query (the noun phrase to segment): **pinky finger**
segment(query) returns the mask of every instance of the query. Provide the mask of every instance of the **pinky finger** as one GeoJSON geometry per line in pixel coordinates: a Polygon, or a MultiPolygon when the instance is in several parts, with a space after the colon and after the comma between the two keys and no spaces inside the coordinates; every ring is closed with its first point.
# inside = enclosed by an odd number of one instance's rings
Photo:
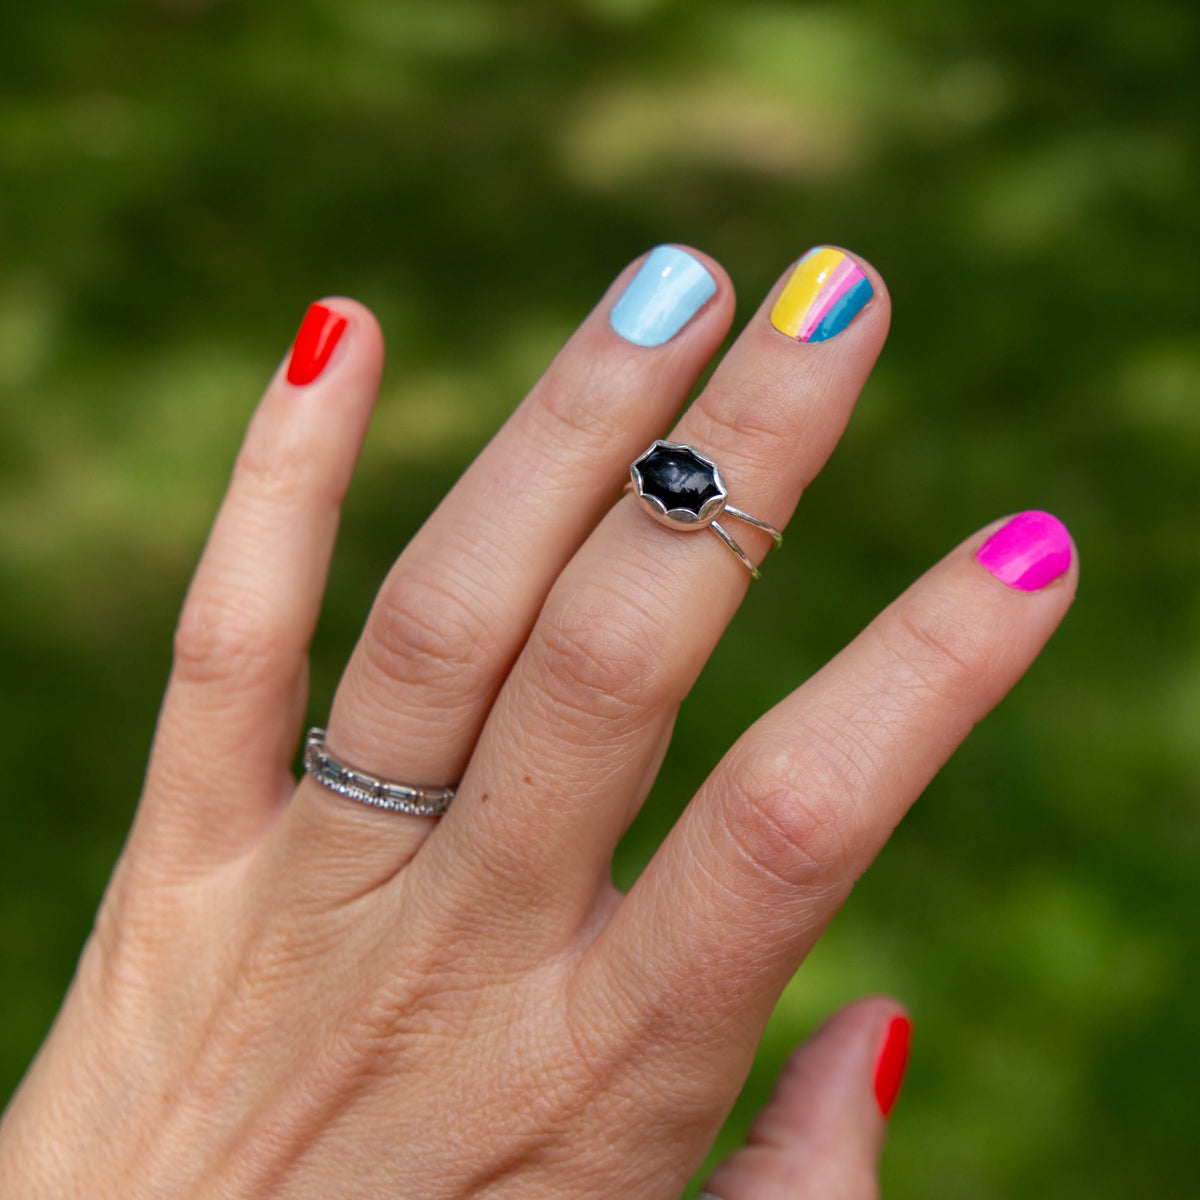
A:
{"type": "Polygon", "coordinates": [[[872,1200],[879,1196],[878,1165],[889,1115],[903,1079],[911,1033],[911,1021],[894,1001],[882,997],[859,1001],[839,1011],[793,1054],[782,1071],[771,1101],[755,1121],[746,1144],[716,1169],[698,1200],[872,1200]]]}
{"type": "Polygon", "coordinates": [[[134,837],[154,858],[172,864],[223,861],[245,851],[271,823],[296,784],[290,772],[306,700],[308,646],[317,619],[341,509],[377,394],[383,360],[383,338],[372,314],[351,299],[339,298],[311,306],[285,364],[280,365],[254,415],[235,464],[230,484],[188,593],[176,632],[174,658],[134,837]]]}

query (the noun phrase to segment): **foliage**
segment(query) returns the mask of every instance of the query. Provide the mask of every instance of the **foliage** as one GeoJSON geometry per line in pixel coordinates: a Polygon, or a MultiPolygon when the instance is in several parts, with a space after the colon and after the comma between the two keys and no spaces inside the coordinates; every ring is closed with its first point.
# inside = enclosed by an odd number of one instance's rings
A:
{"type": "Polygon", "coordinates": [[[1009,510],[1048,507],[1071,525],[1084,560],[1080,601],[1042,661],[925,794],[785,997],[723,1146],[739,1136],[785,1051],[831,1007],[867,989],[894,991],[915,1011],[915,1058],[884,1168],[889,1197],[1181,1197],[1195,1193],[1200,1098],[1188,1080],[1200,1058],[1198,915],[1200,620],[1195,563],[1200,360],[1196,280],[1200,9],[1181,3],[788,3],[783,0],[266,0],[256,3],[51,1],[7,11],[0,49],[0,650],[9,675],[0,710],[6,785],[0,801],[0,1094],[13,1087],[52,1017],[132,811],[167,659],[172,621],[251,404],[312,296],[342,292],[372,304],[388,333],[392,367],[350,504],[315,659],[312,714],[321,717],[373,590],[392,556],[626,261],[660,240],[691,242],[717,255],[740,287],[742,324],[789,260],[818,240],[852,246],[881,268],[895,298],[892,338],[847,437],[685,708],[661,784],[623,849],[618,874],[628,882],[728,738],[821,663],[927,564],[970,531],[1009,510]]]}

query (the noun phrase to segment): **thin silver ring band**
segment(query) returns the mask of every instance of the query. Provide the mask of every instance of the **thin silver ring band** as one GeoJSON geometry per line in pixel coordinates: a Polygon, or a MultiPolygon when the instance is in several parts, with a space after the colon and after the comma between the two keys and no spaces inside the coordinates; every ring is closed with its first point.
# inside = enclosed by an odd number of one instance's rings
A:
{"type": "Polygon", "coordinates": [[[303,761],[304,769],[314,780],[342,796],[379,809],[411,815],[436,817],[445,812],[455,794],[454,788],[425,787],[388,782],[343,764],[329,754],[324,743],[326,730],[315,726],[307,733],[303,761]]]}
{"type": "MultiPolygon", "coordinates": [[[[715,520],[710,523],[709,527],[734,553],[755,580],[761,576],[759,570],[741,547],[719,523],[715,520]]],[[[727,503],[722,511],[724,515],[734,517],[763,531],[771,537],[777,549],[782,543],[782,533],[774,527],[737,509],[727,503]]],[[[710,1196],[709,1200],[717,1200],[710,1196]]],[[[697,1200],[704,1200],[699,1196],[697,1200]]]]}

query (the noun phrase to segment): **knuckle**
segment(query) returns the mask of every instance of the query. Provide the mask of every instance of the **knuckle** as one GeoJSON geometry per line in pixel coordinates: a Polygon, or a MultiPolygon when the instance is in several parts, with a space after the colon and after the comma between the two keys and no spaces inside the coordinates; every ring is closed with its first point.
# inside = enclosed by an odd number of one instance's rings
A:
{"type": "Polygon", "coordinates": [[[500,652],[498,635],[488,618],[489,606],[474,603],[472,593],[456,590],[449,582],[433,582],[415,577],[400,577],[388,582],[378,599],[364,635],[362,650],[368,671],[390,683],[456,697],[476,692],[482,677],[490,673],[500,652]]]}
{"type": "Polygon", "coordinates": [[[751,448],[756,462],[794,462],[799,415],[794,381],[786,385],[756,376],[752,382],[736,383],[719,388],[710,387],[703,390],[694,402],[688,414],[689,423],[696,422],[696,440],[717,455],[745,457],[751,448]]]}
{"type": "MultiPolygon", "coordinates": [[[[254,428],[239,449],[232,473],[231,492],[251,497],[254,503],[272,508],[288,508],[294,505],[298,496],[306,494],[314,487],[321,473],[314,469],[321,459],[305,429],[290,422],[273,422],[269,430],[261,427],[254,428]]],[[[339,495],[332,498],[335,502],[341,499],[339,495]]]]}
{"type": "Polygon", "coordinates": [[[883,647],[899,666],[903,678],[898,692],[921,695],[956,707],[971,704],[990,671],[991,659],[984,636],[959,616],[945,608],[931,607],[902,599],[895,604],[878,624],[876,634],[883,647]]]}
{"type": "Polygon", "coordinates": [[[579,378],[577,374],[565,375],[553,369],[538,383],[531,396],[530,414],[536,425],[550,427],[542,433],[548,433],[551,444],[559,443],[565,433],[569,436],[568,445],[576,446],[582,443],[589,447],[603,446],[611,441],[613,434],[611,405],[596,403],[597,391],[618,395],[625,395],[621,381],[612,379],[611,373],[603,378],[579,378]]]}
{"type": "Polygon", "coordinates": [[[189,683],[236,682],[249,686],[260,680],[288,655],[290,647],[282,630],[250,605],[231,596],[192,595],[184,606],[173,637],[173,666],[175,677],[189,683]]]}
{"type": "Polygon", "coordinates": [[[809,742],[803,750],[793,748],[760,750],[749,763],[739,763],[725,797],[725,826],[739,856],[752,874],[763,877],[771,887],[782,883],[788,890],[822,890],[848,876],[854,863],[852,848],[854,800],[859,775],[849,754],[830,740],[809,742]]]}
{"type": "Polygon", "coordinates": [[[671,683],[663,664],[661,630],[633,610],[621,617],[611,606],[577,602],[561,609],[539,629],[536,653],[536,676],[547,698],[559,714],[579,713],[591,722],[598,718],[618,722],[639,722],[672,702],[671,683]]]}
{"type": "Polygon", "coordinates": [[[361,1001],[344,1030],[347,1053],[391,1055],[394,1069],[405,1059],[418,1059],[433,1047],[441,1049],[460,1044],[469,1036],[473,1013],[467,1001],[453,990],[426,980],[417,980],[412,971],[404,971],[361,1001]]]}

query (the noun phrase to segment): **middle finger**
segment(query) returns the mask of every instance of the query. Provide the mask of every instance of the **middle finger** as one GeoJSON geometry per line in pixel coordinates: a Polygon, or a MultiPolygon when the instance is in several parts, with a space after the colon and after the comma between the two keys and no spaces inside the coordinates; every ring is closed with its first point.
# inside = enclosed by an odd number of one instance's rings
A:
{"type": "MultiPolygon", "coordinates": [[[[683,535],[657,524],[628,496],[614,507],[561,575],[492,710],[451,811],[412,868],[417,891],[427,871],[443,911],[457,907],[476,929],[491,922],[518,923],[527,931],[520,945],[535,954],[542,938],[554,942],[585,922],[607,875],[612,850],[649,788],[677,710],[744,594],[749,573],[709,530],[683,535]]],[[[886,337],[890,305],[878,274],[843,251],[818,247],[776,286],[669,438],[692,445],[718,464],[727,484],[730,504],[780,528],[835,446],[886,337]]],[[[730,519],[728,530],[756,560],[771,544],[764,534],[730,519]]]]}

